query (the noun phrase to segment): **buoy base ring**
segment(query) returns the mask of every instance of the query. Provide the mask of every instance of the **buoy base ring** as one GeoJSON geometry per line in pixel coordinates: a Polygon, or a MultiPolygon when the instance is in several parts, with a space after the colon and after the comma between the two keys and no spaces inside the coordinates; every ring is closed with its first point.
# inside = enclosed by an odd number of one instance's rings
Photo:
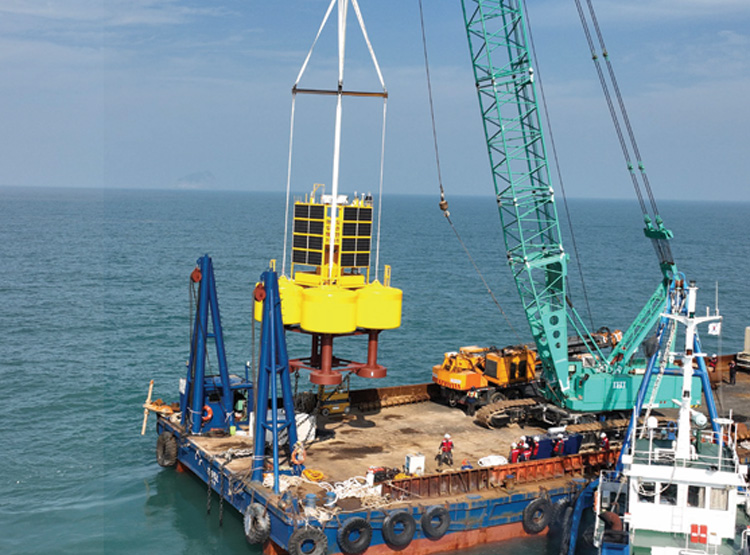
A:
{"type": "Polygon", "coordinates": [[[342,381],[342,374],[337,371],[333,371],[313,370],[310,375],[310,379],[311,383],[319,385],[339,385],[342,381]]]}
{"type": "Polygon", "coordinates": [[[357,368],[356,372],[357,376],[365,378],[370,378],[377,379],[384,378],[387,374],[387,370],[384,366],[377,364],[373,365],[365,364],[357,368]]]}

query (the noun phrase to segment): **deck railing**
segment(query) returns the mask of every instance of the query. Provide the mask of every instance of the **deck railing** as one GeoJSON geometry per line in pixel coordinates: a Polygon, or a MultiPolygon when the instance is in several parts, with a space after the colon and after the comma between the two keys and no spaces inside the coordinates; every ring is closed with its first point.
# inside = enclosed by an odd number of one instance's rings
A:
{"type": "Polygon", "coordinates": [[[607,450],[524,462],[491,467],[467,469],[413,477],[383,483],[383,494],[389,494],[396,499],[441,497],[481,491],[501,487],[512,493],[517,484],[540,483],[552,478],[567,476],[588,476],[598,472],[601,468],[616,463],[620,450],[607,450]]]}

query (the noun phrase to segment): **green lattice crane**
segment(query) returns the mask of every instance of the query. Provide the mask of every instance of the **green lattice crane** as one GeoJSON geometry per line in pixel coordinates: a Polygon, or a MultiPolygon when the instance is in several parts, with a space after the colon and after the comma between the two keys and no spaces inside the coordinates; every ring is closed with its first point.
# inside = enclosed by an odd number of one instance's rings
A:
{"type": "MultiPolygon", "coordinates": [[[[548,166],[543,131],[540,121],[535,82],[522,0],[461,0],[507,256],[541,362],[545,396],[554,403],[571,410],[599,412],[631,409],[643,377],[636,369],[642,362],[633,360],[633,356],[663,312],[670,283],[676,272],[667,243],[671,236],[659,218],[653,220],[646,215],[646,235],[655,242],[664,278],[616,348],[605,356],[567,297],[567,255],[563,247],[555,199],[548,166]],[[569,357],[568,340],[569,333],[582,338],[590,351],[584,356],[569,357]]],[[[656,402],[667,404],[679,397],[680,383],[675,376],[664,376],[656,402]]]]}

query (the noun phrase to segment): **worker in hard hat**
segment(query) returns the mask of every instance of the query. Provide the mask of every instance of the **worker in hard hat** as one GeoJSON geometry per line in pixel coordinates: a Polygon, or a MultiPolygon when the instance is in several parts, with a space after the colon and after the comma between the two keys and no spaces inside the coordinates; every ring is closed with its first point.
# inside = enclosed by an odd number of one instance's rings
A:
{"type": "Polygon", "coordinates": [[[453,460],[452,451],[454,447],[450,434],[446,433],[440,445],[438,454],[436,458],[438,459],[438,468],[444,463],[448,464],[449,466],[453,466],[453,460]]]}
{"type": "Polygon", "coordinates": [[[601,450],[609,450],[610,448],[610,443],[606,433],[604,432],[603,431],[600,435],[600,439],[599,444],[601,450]]]}
{"type": "Polygon", "coordinates": [[[479,394],[476,387],[472,386],[470,390],[466,395],[466,414],[469,416],[474,416],[479,398],[479,394]]]}
{"type": "Polygon", "coordinates": [[[553,450],[553,456],[564,456],[565,440],[563,434],[559,433],[556,438],[554,443],[553,450]]]}
{"type": "Polygon", "coordinates": [[[531,458],[533,459],[537,459],[539,450],[539,446],[540,438],[539,436],[534,436],[532,440],[531,447],[532,452],[531,453],[531,458]]]}
{"type": "Polygon", "coordinates": [[[715,371],[718,363],[718,357],[716,353],[713,353],[708,363],[709,371],[715,371]]]}
{"type": "Polygon", "coordinates": [[[527,461],[531,459],[532,453],[532,449],[529,443],[524,443],[521,449],[522,450],[521,457],[522,461],[527,461]]]}
{"type": "Polygon", "coordinates": [[[521,453],[521,449],[519,448],[518,444],[514,442],[514,443],[511,444],[510,456],[509,458],[511,463],[515,463],[519,462],[519,458],[521,453]]]}

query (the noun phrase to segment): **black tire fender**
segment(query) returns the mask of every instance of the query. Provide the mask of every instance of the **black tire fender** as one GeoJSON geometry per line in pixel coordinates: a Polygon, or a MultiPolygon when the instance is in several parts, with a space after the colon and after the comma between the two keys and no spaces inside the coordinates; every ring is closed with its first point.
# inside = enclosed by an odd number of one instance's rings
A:
{"type": "Polygon", "coordinates": [[[570,506],[570,500],[566,497],[564,497],[552,504],[552,510],[548,526],[551,534],[561,534],[564,523],[563,517],[567,508],[570,506]]]}
{"type": "Polygon", "coordinates": [[[552,505],[547,497],[539,497],[530,502],[523,510],[523,517],[522,524],[525,531],[529,534],[537,534],[544,530],[550,522],[552,510],[552,505]]]}
{"type": "Polygon", "coordinates": [[[574,504],[570,504],[565,510],[563,514],[563,523],[561,535],[560,549],[559,554],[562,555],[567,555],[569,548],[571,537],[572,516],[574,509],[574,504]]]}
{"type": "Polygon", "coordinates": [[[384,519],[382,527],[382,533],[384,540],[388,546],[395,550],[401,550],[406,548],[411,542],[416,531],[416,522],[413,516],[408,511],[398,511],[389,515],[384,519]]]}
{"type": "Polygon", "coordinates": [[[369,546],[372,539],[372,527],[366,519],[361,517],[352,517],[343,523],[337,533],[337,540],[342,552],[348,555],[353,555],[363,553],[369,546]]]}
{"type": "Polygon", "coordinates": [[[172,432],[165,430],[157,437],[156,452],[156,458],[159,465],[163,467],[171,467],[175,465],[177,461],[177,450],[178,452],[177,440],[172,432]]]}
{"type": "Polygon", "coordinates": [[[263,506],[258,503],[251,503],[245,511],[243,521],[246,540],[252,544],[262,544],[266,542],[270,535],[271,524],[269,515],[263,506]]]}
{"type": "Polygon", "coordinates": [[[287,550],[290,555],[326,555],[328,548],[328,542],[324,532],[320,528],[309,526],[296,529],[291,535],[288,541],[287,550]]]}
{"type": "Polygon", "coordinates": [[[422,516],[421,521],[422,531],[427,538],[433,540],[437,540],[443,537],[448,530],[450,523],[450,513],[444,506],[433,506],[428,508],[422,516]]]}

